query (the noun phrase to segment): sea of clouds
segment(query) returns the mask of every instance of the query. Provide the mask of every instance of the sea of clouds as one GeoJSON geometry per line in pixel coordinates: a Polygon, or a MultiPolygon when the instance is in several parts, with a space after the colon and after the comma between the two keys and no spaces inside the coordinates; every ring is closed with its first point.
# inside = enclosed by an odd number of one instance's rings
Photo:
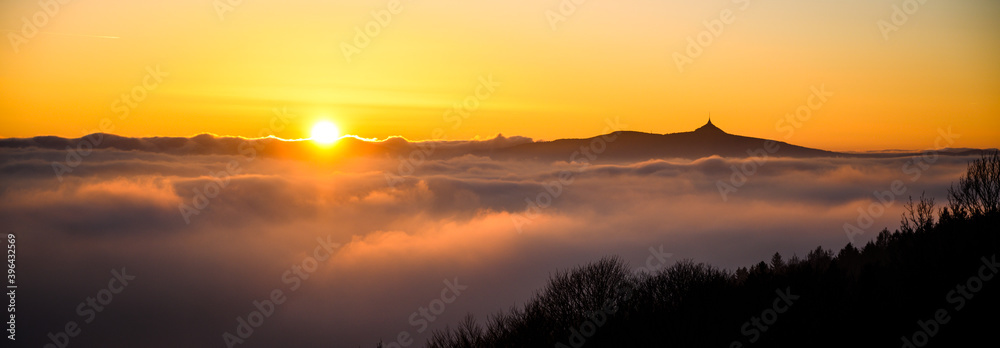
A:
{"type": "MultiPolygon", "coordinates": [[[[211,142],[203,138],[183,151],[154,151],[147,147],[94,149],[68,161],[67,151],[56,146],[10,146],[0,148],[0,220],[17,241],[17,341],[39,346],[66,338],[71,346],[216,347],[313,346],[372,347],[380,340],[420,346],[433,329],[455,324],[468,312],[480,318],[524,303],[554,273],[609,255],[619,255],[636,267],[647,265],[652,254],[670,253],[666,266],[683,258],[731,269],[769,259],[773,253],[802,256],[818,246],[837,250],[852,240],[863,245],[883,228],[896,229],[904,201],[923,192],[944,204],[948,186],[959,178],[971,157],[942,155],[881,158],[744,158],[660,159],[623,163],[516,160],[497,160],[470,154],[410,161],[398,156],[356,156],[348,160],[324,160],[320,148],[314,160],[265,155],[267,144],[251,144],[252,152],[192,150],[211,142]],[[120,287],[114,271],[133,277],[120,287]],[[886,199],[896,180],[905,188],[886,199]]],[[[488,140],[503,144],[531,142],[523,137],[488,140]]],[[[490,147],[488,141],[464,146],[490,147]]]]}

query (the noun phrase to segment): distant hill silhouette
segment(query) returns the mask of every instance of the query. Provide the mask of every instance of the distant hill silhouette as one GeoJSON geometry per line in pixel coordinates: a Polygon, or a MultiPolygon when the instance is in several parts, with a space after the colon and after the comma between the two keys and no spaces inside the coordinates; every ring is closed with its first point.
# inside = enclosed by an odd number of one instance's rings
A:
{"type": "MultiPolygon", "coordinates": [[[[412,142],[396,137],[381,141],[370,141],[346,136],[333,146],[331,159],[370,156],[395,158],[406,157],[419,151],[425,158],[444,159],[471,154],[501,160],[519,160],[556,161],[584,160],[591,163],[611,163],[673,158],[696,159],[715,155],[732,158],[764,156],[804,158],[810,157],[901,157],[917,155],[921,152],[903,151],[861,153],[834,152],[794,145],[784,142],[730,134],[717,127],[710,121],[694,131],[666,134],[658,134],[630,131],[619,131],[583,139],[562,139],[550,141],[532,141],[528,138],[499,136],[493,139],[477,141],[442,141],[412,142]]],[[[96,133],[79,138],[71,139],[52,136],[0,139],[0,148],[35,148],[61,150],[68,148],[97,149],[111,149],[185,155],[240,155],[251,145],[256,149],[255,153],[264,156],[282,158],[312,159],[316,152],[314,144],[306,140],[250,139],[203,134],[192,137],[156,137],[134,138],[102,133],[96,133]]],[[[939,151],[942,155],[959,155],[980,154],[984,150],[960,149],[939,151]]]]}
{"type": "MultiPolygon", "coordinates": [[[[607,145],[605,149],[590,162],[613,162],[671,158],[696,159],[715,155],[730,158],[741,158],[764,155],[778,157],[804,158],[811,157],[847,157],[880,158],[902,157],[918,155],[923,152],[906,151],[855,153],[835,152],[799,146],[779,141],[730,134],[717,127],[710,121],[693,131],[667,134],[658,134],[630,131],[619,131],[604,135],[582,139],[564,139],[549,141],[527,143],[496,150],[488,154],[491,158],[504,159],[532,159],[549,161],[568,160],[575,153],[588,148],[591,153],[607,145]]],[[[942,149],[937,152],[943,155],[975,155],[982,154],[984,150],[974,149],[960,149],[956,150],[942,149]]],[[[577,158],[590,158],[578,154],[577,158]]]]}
{"type": "Polygon", "coordinates": [[[496,158],[529,158],[548,160],[567,160],[572,153],[588,148],[591,153],[606,145],[606,150],[595,156],[597,161],[631,161],[664,158],[676,158],[695,159],[716,155],[724,157],[748,157],[752,154],[785,157],[815,157],[848,156],[853,155],[803,147],[771,140],[728,134],[710,122],[694,131],[668,134],[657,134],[629,131],[619,131],[601,136],[583,139],[564,139],[547,142],[538,142],[519,145],[497,151],[490,155],[496,158]]]}

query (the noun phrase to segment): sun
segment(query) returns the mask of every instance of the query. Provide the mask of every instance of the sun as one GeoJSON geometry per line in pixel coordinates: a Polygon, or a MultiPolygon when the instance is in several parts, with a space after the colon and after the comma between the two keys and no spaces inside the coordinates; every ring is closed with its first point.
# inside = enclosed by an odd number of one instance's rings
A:
{"type": "Polygon", "coordinates": [[[330,144],[336,142],[340,136],[340,131],[336,125],[328,121],[319,121],[311,128],[311,139],[316,142],[322,144],[330,144]]]}

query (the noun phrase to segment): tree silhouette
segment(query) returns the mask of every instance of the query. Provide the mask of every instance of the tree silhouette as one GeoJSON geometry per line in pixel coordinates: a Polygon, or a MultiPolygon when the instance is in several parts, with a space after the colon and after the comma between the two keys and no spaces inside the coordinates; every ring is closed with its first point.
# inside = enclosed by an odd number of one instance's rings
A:
{"type": "Polygon", "coordinates": [[[784,269],[785,265],[784,261],[783,261],[781,256],[780,253],[776,252],[772,257],[771,262],[771,266],[774,270],[776,272],[782,271],[784,269]]]}
{"type": "Polygon", "coordinates": [[[934,207],[935,205],[933,197],[926,197],[922,192],[919,199],[916,203],[910,195],[909,202],[904,205],[905,211],[902,216],[900,224],[900,231],[903,233],[911,233],[925,231],[933,227],[934,221],[934,207]]]}
{"type": "Polygon", "coordinates": [[[960,218],[981,216],[1000,213],[1000,152],[995,150],[983,154],[981,158],[970,162],[965,175],[959,179],[958,183],[949,188],[950,214],[960,218]]]}

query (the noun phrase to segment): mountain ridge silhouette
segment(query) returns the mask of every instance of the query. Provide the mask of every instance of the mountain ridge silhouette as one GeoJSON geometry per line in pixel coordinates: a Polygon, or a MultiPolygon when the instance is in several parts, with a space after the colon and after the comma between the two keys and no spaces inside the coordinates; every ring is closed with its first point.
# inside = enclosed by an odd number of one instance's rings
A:
{"type": "MultiPolygon", "coordinates": [[[[744,158],[756,156],[803,158],[816,157],[886,158],[916,156],[928,151],[836,152],[800,146],[781,141],[730,134],[709,122],[693,131],[661,134],[623,130],[586,138],[569,138],[546,141],[533,141],[528,138],[499,136],[486,140],[448,141],[423,141],[413,142],[396,136],[380,141],[372,141],[346,136],[333,146],[337,158],[369,156],[397,158],[406,157],[418,152],[428,159],[442,159],[470,155],[486,157],[497,160],[571,161],[580,160],[592,163],[607,163],[661,159],[695,159],[713,156],[744,158]]],[[[0,139],[0,148],[36,148],[53,150],[78,149],[110,149],[182,155],[244,155],[252,144],[256,154],[280,158],[310,159],[316,154],[313,142],[304,140],[281,140],[273,138],[250,139],[238,137],[222,137],[209,134],[201,134],[191,137],[150,137],[134,138],[105,133],[96,133],[73,139],[51,136],[0,139]]],[[[958,156],[979,154],[988,149],[944,149],[934,151],[941,154],[958,156]]]]}

